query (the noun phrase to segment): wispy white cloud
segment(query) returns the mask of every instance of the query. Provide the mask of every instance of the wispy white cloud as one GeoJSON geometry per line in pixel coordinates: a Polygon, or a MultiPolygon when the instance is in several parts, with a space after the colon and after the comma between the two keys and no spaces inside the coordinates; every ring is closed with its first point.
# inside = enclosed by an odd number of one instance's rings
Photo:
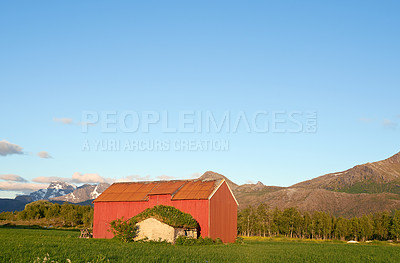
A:
{"type": "Polygon", "coordinates": [[[160,175],[160,176],[155,177],[160,180],[172,180],[176,178],[173,176],[164,175],[160,175]]]}
{"type": "Polygon", "coordinates": [[[32,179],[33,182],[42,183],[50,183],[55,181],[66,182],[68,182],[72,180],[69,178],[58,177],[50,176],[40,176],[32,179]]]}
{"type": "Polygon", "coordinates": [[[82,174],[78,172],[75,172],[72,176],[72,182],[77,183],[103,183],[107,181],[102,177],[95,173],[91,174],[87,173],[88,174],[82,174]]]}
{"type": "Polygon", "coordinates": [[[116,179],[108,178],[104,179],[107,180],[105,181],[110,183],[115,182],[126,182],[145,181],[164,180],[171,180],[176,179],[176,178],[172,176],[164,175],[156,176],[155,178],[149,175],[144,176],[138,175],[132,175],[128,176],[116,179]]]}
{"type": "Polygon", "coordinates": [[[195,179],[200,177],[202,175],[200,174],[202,173],[197,172],[190,174],[188,177],[191,179],[195,179]]]}
{"type": "Polygon", "coordinates": [[[70,125],[87,126],[94,126],[95,124],[96,123],[86,122],[76,122],[71,118],[53,118],[53,121],[59,123],[70,125]]]}
{"type": "Polygon", "coordinates": [[[70,118],[53,118],[53,121],[56,122],[66,124],[73,124],[73,120],[70,118]]]}
{"type": "MultiPolygon", "coordinates": [[[[382,125],[383,128],[392,130],[396,130],[398,125],[398,122],[386,118],[382,120],[376,119],[378,120],[371,118],[363,117],[358,119],[360,120],[358,121],[365,123],[373,123],[377,124],[382,125]]],[[[394,117],[396,118],[400,118],[400,114],[399,114],[394,117]]]]}
{"type": "Polygon", "coordinates": [[[0,177],[1,180],[9,181],[20,182],[27,182],[27,180],[20,176],[13,174],[1,174],[0,177]]]}
{"type": "Polygon", "coordinates": [[[80,184],[81,183],[101,183],[108,182],[108,180],[107,180],[95,173],[90,173],[82,174],[78,172],[76,172],[69,178],[65,177],[47,176],[40,176],[32,179],[33,182],[42,183],[50,183],[56,181],[74,183],[80,184]]]}
{"type": "Polygon", "coordinates": [[[251,180],[247,180],[246,183],[247,184],[255,184],[255,182],[251,180]]]}
{"type": "Polygon", "coordinates": [[[382,124],[384,128],[389,129],[395,130],[397,127],[397,123],[392,121],[388,119],[384,119],[382,124]]]}
{"type": "Polygon", "coordinates": [[[40,158],[49,159],[53,157],[51,156],[50,156],[48,152],[44,151],[40,151],[42,152],[38,152],[37,154],[40,158]]]}
{"type": "MultiPolygon", "coordinates": [[[[5,140],[1,140],[3,141],[0,141],[0,156],[5,156],[15,154],[25,154],[28,156],[33,156],[34,154],[30,152],[24,152],[22,147],[18,145],[11,143],[5,140]]],[[[37,155],[41,158],[52,158],[49,154],[49,153],[45,151],[42,151],[37,153],[37,155]]]]}
{"type": "Polygon", "coordinates": [[[6,181],[8,182],[0,182],[0,190],[3,191],[37,191],[37,190],[46,188],[49,186],[46,184],[26,183],[20,182],[12,182],[6,181]]]}
{"type": "Polygon", "coordinates": [[[110,179],[111,181],[120,182],[126,182],[143,181],[148,181],[152,180],[152,177],[148,175],[144,176],[136,175],[132,175],[128,176],[114,180],[110,179]]]}
{"type": "Polygon", "coordinates": [[[24,154],[23,149],[21,146],[14,144],[11,143],[5,140],[1,140],[3,141],[0,141],[0,156],[5,156],[15,154],[24,154]]]}

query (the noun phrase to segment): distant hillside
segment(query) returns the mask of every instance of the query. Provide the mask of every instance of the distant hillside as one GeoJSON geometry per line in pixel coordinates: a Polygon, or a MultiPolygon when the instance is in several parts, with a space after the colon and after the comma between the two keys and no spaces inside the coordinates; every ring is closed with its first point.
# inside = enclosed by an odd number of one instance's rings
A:
{"type": "Polygon", "coordinates": [[[285,189],[285,187],[273,186],[267,186],[262,183],[260,181],[255,184],[244,184],[239,186],[235,188],[234,192],[240,195],[252,194],[261,195],[259,194],[274,192],[283,189],[285,189]]]}
{"type": "Polygon", "coordinates": [[[324,211],[336,216],[346,216],[344,217],[360,216],[371,213],[380,211],[400,209],[400,196],[392,193],[368,194],[351,194],[339,192],[335,192],[323,189],[288,188],[268,193],[261,193],[253,195],[242,195],[239,192],[236,196],[240,204],[240,208],[244,208],[251,204],[255,206],[261,203],[264,203],[273,208],[277,207],[281,209],[292,207],[296,207],[303,211],[307,211],[311,212],[316,211],[324,211]]]}
{"type": "Polygon", "coordinates": [[[207,180],[224,179],[225,179],[227,183],[231,189],[232,190],[236,189],[239,186],[233,182],[223,175],[210,171],[208,171],[198,178],[198,179],[206,181],[207,180]]]}
{"type": "Polygon", "coordinates": [[[262,183],[238,185],[228,179],[223,175],[209,171],[202,175],[199,179],[212,179],[221,178],[225,179],[235,195],[239,203],[239,210],[251,205],[256,206],[262,202],[273,208],[276,207],[283,209],[290,207],[296,207],[305,211],[323,211],[331,213],[332,215],[349,217],[387,210],[391,210],[400,209],[400,153],[398,153],[387,159],[381,161],[359,165],[345,171],[325,175],[287,187],[267,186],[262,183]]]}
{"type": "Polygon", "coordinates": [[[28,202],[22,201],[24,200],[12,199],[2,199],[4,198],[0,199],[0,212],[16,211],[20,211],[24,210],[25,206],[28,202]]]}
{"type": "Polygon", "coordinates": [[[306,181],[296,184],[290,187],[313,189],[315,188],[348,193],[385,193],[383,192],[400,194],[400,153],[398,153],[387,159],[380,161],[356,166],[346,171],[328,174],[306,181]]]}
{"type": "Polygon", "coordinates": [[[238,186],[233,192],[235,196],[239,203],[239,209],[243,209],[249,205],[257,205],[261,203],[265,203],[264,196],[270,193],[276,192],[280,190],[285,189],[285,187],[271,186],[267,186],[260,182],[255,183],[257,184],[246,184],[238,186]]]}

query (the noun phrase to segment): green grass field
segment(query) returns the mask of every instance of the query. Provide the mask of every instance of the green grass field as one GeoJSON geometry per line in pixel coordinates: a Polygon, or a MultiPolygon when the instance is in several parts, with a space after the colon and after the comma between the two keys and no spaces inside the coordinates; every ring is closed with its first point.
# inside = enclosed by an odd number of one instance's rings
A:
{"type": "Polygon", "coordinates": [[[40,262],[44,262],[44,258],[48,254],[48,262],[107,262],[400,262],[400,245],[382,243],[360,244],[348,244],[337,242],[295,241],[286,240],[246,239],[244,244],[215,245],[207,246],[180,246],[165,244],[122,243],[116,240],[78,239],[79,232],[66,230],[54,230],[7,228],[2,227],[0,231],[0,262],[40,262]]]}

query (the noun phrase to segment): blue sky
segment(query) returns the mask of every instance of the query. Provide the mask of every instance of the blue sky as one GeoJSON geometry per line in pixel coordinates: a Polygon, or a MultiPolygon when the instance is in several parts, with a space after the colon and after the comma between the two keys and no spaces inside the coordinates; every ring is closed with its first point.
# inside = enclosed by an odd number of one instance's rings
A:
{"type": "Polygon", "coordinates": [[[400,5],[398,1],[232,1],[88,1],[81,2],[27,1],[5,1],[0,4],[0,59],[1,117],[0,178],[0,197],[8,197],[37,188],[55,178],[62,178],[75,183],[118,180],[190,178],[209,170],[223,174],[238,184],[261,181],[267,185],[286,186],[327,173],[347,169],[357,164],[384,159],[400,151],[399,134],[400,111],[398,107],[400,92],[400,50],[399,17],[400,5]],[[265,118],[271,125],[273,112],[286,112],[283,118],[287,121],[289,112],[317,112],[317,128],[315,132],[248,132],[243,125],[237,131],[185,132],[166,133],[158,122],[147,132],[126,133],[117,124],[113,133],[104,132],[102,112],[115,111],[117,119],[126,110],[142,115],[146,112],[158,113],[167,112],[172,126],[179,123],[178,116],[183,112],[210,112],[218,118],[228,111],[234,120],[241,112],[251,116],[260,111],[269,113],[265,118]],[[97,141],[166,141],[172,143],[177,141],[226,140],[230,148],[222,151],[171,150],[165,151],[82,150],[85,142],[93,143],[97,141]],[[101,119],[82,133],[82,115],[89,111],[98,113],[101,119]]]}

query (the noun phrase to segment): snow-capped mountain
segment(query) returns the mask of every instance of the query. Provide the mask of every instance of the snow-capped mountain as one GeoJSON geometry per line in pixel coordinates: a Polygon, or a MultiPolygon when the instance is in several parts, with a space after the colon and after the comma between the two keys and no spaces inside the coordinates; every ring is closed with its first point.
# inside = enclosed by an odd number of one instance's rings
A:
{"type": "Polygon", "coordinates": [[[50,199],[53,200],[60,201],[64,201],[72,203],[78,203],[97,198],[101,193],[107,189],[110,185],[106,183],[99,183],[101,184],[94,185],[86,184],[79,187],[71,193],[65,195],[52,198],[50,199]]]}
{"type": "MultiPolygon", "coordinates": [[[[49,199],[72,193],[76,188],[76,186],[75,185],[63,182],[59,182],[55,181],[57,182],[51,182],[47,189],[41,189],[30,194],[27,196],[32,200],[30,201],[47,200],[51,200],[49,199]]],[[[24,197],[26,196],[21,196],[24,197]]]]}

